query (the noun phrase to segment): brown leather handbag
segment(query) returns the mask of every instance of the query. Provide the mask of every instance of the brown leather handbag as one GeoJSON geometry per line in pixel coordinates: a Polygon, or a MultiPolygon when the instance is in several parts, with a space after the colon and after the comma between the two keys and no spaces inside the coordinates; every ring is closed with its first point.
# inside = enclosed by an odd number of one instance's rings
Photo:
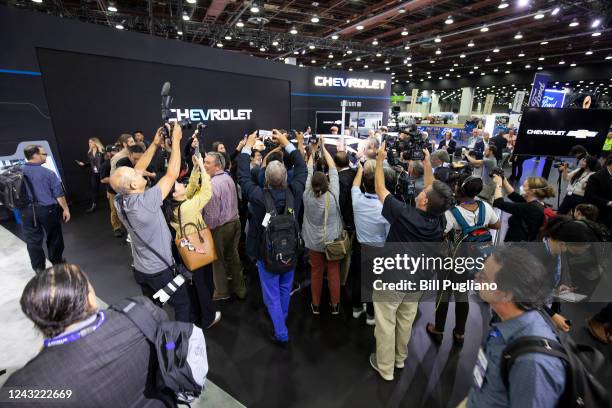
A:
{"type": "Polygon", "coordinates": [[[182,238],[176,238],[175,243],[184,265],[188,270],[193,271],[211,263],[217,260],[213,238],[209,228],[199,228],[196,224],[192,223],[182,224],[181,217],[181,208],[179,204],[178,211],[178,215],[179,227],[182,238]],[[188,235],[185,234],[185,226],[192,225],[197,231],[188,235]]]}

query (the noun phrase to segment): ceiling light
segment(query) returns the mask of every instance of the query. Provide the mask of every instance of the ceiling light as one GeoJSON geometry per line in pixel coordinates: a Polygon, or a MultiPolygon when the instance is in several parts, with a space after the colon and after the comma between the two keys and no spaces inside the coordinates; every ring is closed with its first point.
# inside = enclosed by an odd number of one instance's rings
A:
{"type": "Polygon", "coordinates": [[[562,59],[561,62],[560,60],[558,64],[560,65],[564,65],[565,63],[564,59],[563,61],[562,59]]]}
{"type": "Polygon", "coordinates": [[[374,39],[372,42],[372,46],[373,45],[375,46],[379,44],[377,40],[378,39],[374,39]]]}
{"type": "Polygon", "coordinates": [[[469,74],[473,74],[475,72],[473,71],[469,71],[469,74]]]}
{"type": "Polygon", "coordinates": [[[353,68],[351,67],[350,66],[349,71],[353,71],[353,68]]]}
{"type": "Polygon", "coordinates": [[[529,65],[528,63],[526,66],[525,64],[525,69],[530,69],[531,67],[530,63],[529,65]]]}
{"type": "Polygon", "coordinates": [[[334,57],[332,53],[331,52],[328,56],[329,59],[333,59],[334,57]]]}
{"type": "Polygon", "coordinates": [[[405,50],[409,50],[410,48],[410,46],[409,45],[405,45],[404,48],[405,50]]]}
{"type": "Polygon", "coordinates": [[[216,44],[217,47],[222,48],[223,47],[223,43],[219,42],[216,44]]]}
{"type": "Polygon", "coordinates": [[[314,15],[311,19],[310,21],[313,23],[318,23],[320,21],[317,15],[314,15]]]}
{"type": "Polygon", "coordinates": [[[430,64],[434,64],[435,62],[435,60],[430,60],[430,62],[429,60],[430,64]]]}
{"type": "Polygon", "coordinates": [[[518,55],[518,57],[524,57],[525,55],[523,51],[521,51],[518,55]]]}
{"type": "Polygon", "coordinates": [[[389,60],[385,60],[384,63],[385,64],[389,64],[389,60]]]}
{"type": "Polygon", "coordinates": [[[377,53],[376,56],[376,57],[380,57],[383,55],[381,53],[377,53]]]}
{"type": "Polygon", "coordinates": [[[570,21],[569,27],[575,27],[579,25],[579,23],[575,17],[572,21],[571,23],[570,21]]]}
{"type": "Polygon", "coordinates": [[[538,58],[538,61],[542,61],[546,59],[542,56],[538,58]]]}
{"type": "Polygon", "coordinates": [[[541,19],[545,17],[544,13],[543,13],[540,11],[534,15],[534,19],[541,19]]]}
{"type": "Polygon", "coordinates": [[[254,1],[251,6],[250,11],[252,13],[259,13],[260,10],[258,6],[254,1]]]}
{"type": "Polygon", "coordinates": [[[401,9],[398,9],[398,13],[402,14],[406,12],[407,11],[403,8],[399,8],[401,9]]]}
{"type": "Polygon", "coordinates": [[[442,53],[440,49],[438,48],[435,53],[436,55],[440,55],[442,53]]]}
{"type": "Polygon", "coordinates": [[[311,60],[311,63],[314,64],[316,63],[316,60],[312,59],[314,60],[311,60]]]}
{"type": "Polygon", "coordinates": [[[458,63],[454,63],[453,65],[454,67],[458,67],[460,65],[458,63]]]}
{"type": "Polygon", "coordinates": [[[555,7],[551,13],[552,16],[553,14],[553,16],[558,14],[560,10],[560,7],[555,7]]]}
{"type": "Polygon", "coordinates": [[[609,55],[605,57],[605,60],[609,60],[612,59],[612,55],[609,55]]]}
{"type": "Polygon", "coordinates": [[[498,72],[499,71],[496,67],[493,71],[494,72],[498,72]]]}
{"type": "Polygon", "coordinates": [[[540,41],[540,45],[546,45],[550,42],[546,41],[542,41],[541,43],[540,41]]]}
{"type": "Polygon", "coordinates": [[[485,62],[490,62],[491,60],[488,56],[485,60],[485,62]]]}
{"type": "Polygon", "coordinates": [[[453,21],[452,16],[448,16],[446,20],[445,19],[445,24],[449,25],[454,23],[454,19],[453,21]]]}
{"type": "Polygon", "coordinates": [[[365,66],[364,64],[364,69],[367,69],[368,67],[367,63],[365,66]]]}
{"type": "Polygon", "coordinates": [[[595,19],[591,24],[591,28],[596,28],[601,24],[601,20],[599,19],[595,19]]]}
{"type": "Polygon", "coordinates": [[[460,53],[460,58],[465,58],[466,56],[466,55],[462,53],[461,55],[460,53]]]}
{"type": "Polygon", "coordinates": [[[346,55],[347,53],[348,55],[352,54],[352,49],[351,51],[350,49],[346,51],[346,55]]]}
{"type": "Polygon", "coordinates": [[[295,55],[299,55],[299,50],[298,52],[297,50],[292,53],[295,55]]]}
{"type": "Polygon", "coordinates": [[[450,68],[449,70],[450,72],[454,72],[454,68],[450,68]]]}
{"type": "Polygon", "coordinates": [[[343,64],[341,62],[336,62],[338,63],[335,65],[340,66],[343,64]]]}
{"type": "Polygon", "coordinates": [[[507,70],[506,69],[505,74],[509,74],[510,72],[511,71],[507,70]]]}
{"type": "Polygon", "coordinates": [[[511,65],[512,64],[512,60],[511,62],[510,60],[506,62],[507,65],[511,65]]]}
{"type": "MultiPolygon", "coordinates": [[[[115,27],[116,29],[123,30],[124,28],[125,27],[121,24],[117,24],[115,27]]],[[[42,3],[42,0],[41,1],[42,3]]]]}
{"type": "Polygon", "coordinates": [[[409,34],[408,30],[404,29],[401,33],[402,36],[407,36],[409,34]]]}
{"type": "Polygon", "coordinates": [[[499,48],[497,48],[497,47],[493,49],[492,52],[497,53],[500,51],[499,48]]]}
{"type": "Polygon", "coordinates": [[[236,26],[240,28],[244,27],[244,23],[240,20],[236,23],[236,26]]]}
{"type": "MultiPolygon", "coordinates": [[[[266,51],[266,48],[262,46],[262,47],[259,48],[259,51],[264,52],[266,51]]],[[[295,55],[295,52],[294,53],[295,55]]]]}
{"type": "Polygon", "coordinates": [[[358,62],[361,61],[361,57],[356,57],[356,61],[358,62]]]}
{"type": "Polygon", "coordinates": [[[364,26],[362,25],[357,25],[356,28],[356,30],[363,30],[364,28],[364,26]]]}
{"type": "MultiPolygon", "coordinates": [[[[109,5],[107,8],[108,11],[111,12],[116,12],[119,10],[113,5],[109,5]]],[[[42,2],[41,0],[40,2],[42,2]]]]}
{"type": "Polygon", "coordinates": [[[189,21],[190,19],[189,15],[185,12],[183,12],[182,19],[185,21],[189,21]]]}
{"type": "Polygon", "coordinates": [[[523,36],[521,32],[519,32],[514,36],[514,40],[515,39],[519,40],[523,38],[523,36]]]}
{"type": "Polygon", "coordinates": [[[340,37],[336,34],[334,34],[331,36],[332,40],[336,40],[340,37]]]}
{"type": "Polygon", "coordinates": [[[177,30],[177,35],[179,35],[179,36],[183,35],[183,32],[179,30],[178,32],[177,30]]]}
{"type": "Polygon", "coordinates": [[[434,42],[439,43],[442,41],[440,37],[438,35],[434,40],[434,42]]]}
{"type": "Polygon", "coordinates": [[[574,67],[578,64],[575,63],[571,63],[570,66],[572,67],[574,67]]]}
{"type": "Polygon", "coordinates": [[[591,50],[589,50],[585,52],[585,55],[592,55],[593,53],[593,51],[591,50]]]}
{"type": "Polygon", "coordinates": [[[389,67],[385,67],[385,70],[389,71],[391,69],[389,67]]]}
{"type": "Polygon", "coordinates": [[[276,40],[275,39],[272,43],[272,46],[278,46],[279,44],[280,43],[276,40]]]}
{"type": "Polygon", "coordinates": [[[508,7],[510,5],[504,0],[502,0],[502,1],[498,6],[499,9],[503,9],[508,7]]]}
{"type": "Polygon", "coordinates": [[[227,35],[223,38],[228,41],[232,40],[232,37],[229,35],[227,35]]]}
{"type": "Polygon", "coordinates": [[[469,47],[474,47],[475,45],[473,41],[471,41],[466,45],[469,47]]]}
{"type": "Polygon", "coordinates": [[[524,7],[528,5],[529,4],[529,0],[518,0],[517,5],[520,7],[524,7]]]}
{"type": "Polygon", "coordinates": [[[593,37],[597,37],[601,35],[601,32],[595,32],[591,34],[593,37]]]}
{"type": "Polygon", "coordinates": [[[297,29],[294,27],[292,27],[290,31],[290,34],[295,35],[298,33],[297,29]]]}

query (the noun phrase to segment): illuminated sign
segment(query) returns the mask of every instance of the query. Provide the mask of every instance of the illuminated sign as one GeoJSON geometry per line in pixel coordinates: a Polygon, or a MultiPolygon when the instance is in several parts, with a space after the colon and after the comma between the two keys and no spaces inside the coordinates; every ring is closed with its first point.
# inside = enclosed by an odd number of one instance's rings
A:
{"type": "Polygon", "coordinates": [[[315,86],[326,87],[342,87],[347,88],[370,89],[384,89],[387,80],[375,80],[352,78],[328,77],[320,76],[316,76],[314,79],[315,86]]]}
{"type": "Polygon", "coordinates": [[[548,130],[532,129],[528,129],[527,134],[538,135],[565,136],[585,139],[587,138],[597,136],[598,132],[594,131],[590,131],[585,129],[573,130],[568,131],[562,130],[548,130]]]}
{"type": "Polygon", "coordinates": [[[184,119],[188,119],[193,122],[216,121],[235,121],[250,120],[252,115],[252,109],[170,109],[170,111],[176,114],[176,117],[169,120],[176,121],[184,119]]]}

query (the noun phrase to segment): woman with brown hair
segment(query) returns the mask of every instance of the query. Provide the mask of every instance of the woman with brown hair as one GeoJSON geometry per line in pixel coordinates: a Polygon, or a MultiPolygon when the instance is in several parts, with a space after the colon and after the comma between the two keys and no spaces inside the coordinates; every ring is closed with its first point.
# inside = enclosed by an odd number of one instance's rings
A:
{"type": "MultiPolygon", "coordinates": [[[[338,202],[339,198],[339,181],[338,172],[333,158],[325,148],[323,140],[318,142],[322,144],[322,153],[329,170],[329,177],[322,172],[314,170],[314,153],[311,153],[307,163],[308,173],[303,197],[304,209],[304,216],[302,232],[305,245],[309,250],[311,269],[311,292],[312,298],[311,309],[313,314],[320,315],[319,310],[324,272],[327,268],[328,277],[327,281],[329,287],[331,302],[331,315],[339,315],[340,291],[340,261],[327,261],[325,253],[325,243],[333,241],[339,237],[343,228],[338,202]]],[[[311,152],[316,152],[319,145],[313,145],[311,152]]]]}
{"type": "Polygon", "coordinates": [[[89,181],[91,197],[91,207],[85,212],[90,213],[96,210],[98,195],[99,197],[100,177],[100,171],[102,163],[104,160],[104,149],[100,140],[96,137],[93,137],[88,140],[89,146],[87,154],[88,160],[87,162],[77,161],[77,164],[82,167],[89,167],[90,171],[89,181]]]}
{"type": "Polygon", "coordinates": [[[547,180],[541,177],[528,177],[520,187],[520,194],[515,191],[506,178],[495,175],[493,179],[496,185],[493,206],[512,215],[508,220],[508,229],[504,241],[507,242],[536,241],[540,228],[545,224],[545,208],[544,200],[547,198],[555,197],[555,189],[548,184],[547,180]],[[506,201],[502,196],[502,187],[506,192],[508,198],[512,201],[506,201]]]}

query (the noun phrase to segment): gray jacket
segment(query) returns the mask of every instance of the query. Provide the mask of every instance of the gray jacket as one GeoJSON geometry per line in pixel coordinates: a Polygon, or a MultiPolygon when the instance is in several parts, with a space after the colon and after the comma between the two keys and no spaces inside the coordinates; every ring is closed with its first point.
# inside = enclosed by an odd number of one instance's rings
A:
{"type": "Polygon", "coordinates": [[[313,167],[308,165],[308,175],[303,197],[304,215],[302,230],[302,234],[306,248],[319,252],[325,252],[325,247],[324,242],[333,241],[339,237],[343,227],[338,209],[339,189],[339,183],[338,172],[336,168],[331,168],[329,172],[329,192],[316,198],[312,188],[311,181],[313,173],[313,167]],[[326,202],[326,196],[329,196],[329,204],[326,235],[324,238],[324,214],[326,202]]]}

